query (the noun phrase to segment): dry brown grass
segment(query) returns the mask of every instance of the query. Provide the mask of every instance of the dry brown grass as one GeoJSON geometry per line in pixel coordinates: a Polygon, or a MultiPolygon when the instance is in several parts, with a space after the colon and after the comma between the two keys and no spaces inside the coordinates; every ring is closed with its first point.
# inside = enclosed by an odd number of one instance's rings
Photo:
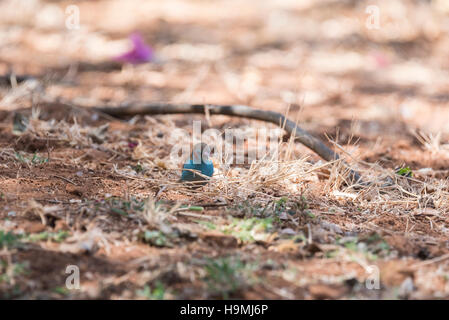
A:
{"type": "Polygon", "coordinates": [[[79,33],[70,33],[57,27],[59,19],[38,19],[51,11],[60,9],[66,4],[37,0],[19,12],[7,1],[0,2],[0,73],[34,74],[37,78],[0,87],[0,293],[7,298],[49,298],[163,299],[241,298],[248,299],[449,298],[448,219],[449,209],[446,51],[447,34],[440,21],[448,12],[436,2],[428,3],[379,1],[384,19],[380,30],[370,31],[362,26],[365,1],[352,6],[332,1],[312,2],[281,2],[266,0],[257,9],[251,3],[241,3],[237,13],[232,2],[167,1],[163,7],[158,1],[79,1],[84,26],[79,33]],[[126,104],[157,100],[173,102],[242,103],[283,113],[340,152],[343,159],[327,163],[283,133],[281,126],[223,116],[200,115],[138,116],[123,121],[89,111],[89,106],[126,104]],[[219,139],[205,141],[225,147],[224,131],[231,127],[246,135],[245,156],[256,147],[259,129],[275,129],[278,152],[244,164],[227,163],[230,155],[217,155],[213,160],[217,171],[207,185],[195,191],[179,183],[182,162],[169,157],[173,145],[192,145],[192,120],[200,120],[204,129],[218,129],[219,139]],[[101,64],[127,47],[126,37],[133,28],[140,29],[161,57],[157,63],[108,69],[101,64]],[[81,290],[64,292],[66,265],[80,266],[81,290]],[[25,132],[12,132],[15,110],[30,120],[25,132]],[[365,282],[377,267],[380,277],[380,290],[370,290],[365,282]],[[359,171],[364,183],[351,184],[350,169],[359,171]],[[409,167],[412,176],[401,176],[396,169],[409,167]],[[134,14],[151,10],[151,17],[134,14]]]}

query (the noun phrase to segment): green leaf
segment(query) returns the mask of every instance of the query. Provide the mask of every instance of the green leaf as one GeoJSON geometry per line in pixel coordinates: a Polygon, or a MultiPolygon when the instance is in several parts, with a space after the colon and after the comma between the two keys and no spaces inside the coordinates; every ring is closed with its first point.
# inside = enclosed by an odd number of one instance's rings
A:
{"type": "Polygon", "coordinates": [[[200,212],[204,210],[204,207],[198,206],[190,206],[184,205],[180,207],[183,209],[184,209],[184,208],[189,210],[190,211],[200,211],[200,212]]]}
{"type": "Polygon", "coordinates": [[[123,210],[119,208],[111,208],[111,211],[115,213],[119,214],[123,216],[128,216],[128,213],[123,210]]]}
{"type": "Polygon", "coordinates": [[[396,174],[401,175],[399,176],[412,177],[413,175],[413,174],[412,170],[408,167],[402,167],[404,168],[399,168],[401,169],[396,170],[396,174]]]}

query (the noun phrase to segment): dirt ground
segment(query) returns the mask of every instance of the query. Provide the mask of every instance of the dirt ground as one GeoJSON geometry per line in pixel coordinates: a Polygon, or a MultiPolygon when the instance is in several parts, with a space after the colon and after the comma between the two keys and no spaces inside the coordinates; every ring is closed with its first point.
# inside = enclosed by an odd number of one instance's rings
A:
{"type": "Polygon", "coordinates": [[[449,298],[449,59],[449,5],[447,1],[401,1],[185,0],[143,1],[93,0],[76,1],[80,19],[79,29],[66,27],[72,1],[28,0],[7,0],[0,2],[0,75],[17,74],[15,79],[5,76],[0,80],[0,297],[7,299],[439,299],[449,298]],[[178,184],[182,163],[169,157],[173,146],[191,143],[193,120],[201,120],[202,130],[236,128],[247,134],[245,157],[253,146],[258,130],[267,129],[280,133],[279,160],[265,159],[251,163],[225,165],[221,158],[214,158],[215,175],[207,185],[194,191],[178,184]],[[226,116],[190,115],[138,116],[120,120],[94,111],[90,107],[128,105],[152,101],[176,103],[240,104],[280,112],[339,152],[352,169],[360,171],[366,184],[352,185],[342,161],[328,163],[270,123],[226,116]],[[120,65],[112,59],[128,49],[128,36],[137,30],[156,53],[154,61],[137,65],[120,65]],[[379,23],[369,17],[378,8],[379,23]],[[73,278],[79,270],[79,288],[73,278]],[[19,76],[33,77],[24,82],[19,76]]]}

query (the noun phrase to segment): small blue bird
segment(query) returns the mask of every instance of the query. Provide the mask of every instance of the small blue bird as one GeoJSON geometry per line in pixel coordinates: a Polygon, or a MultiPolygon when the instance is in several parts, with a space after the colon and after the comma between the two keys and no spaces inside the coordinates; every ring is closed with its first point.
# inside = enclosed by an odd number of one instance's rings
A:
{"type": "Polygon", "coordinates": [[[182,174],[180,181],[186,183],[189,187],[193,188],[197,188],[205,185],[214,172],[214,167],[212,161],[209,159],[210,155],[210,147],[205,143],[197,143],[194,147],[190,157],[183,166],[182,174]]]}

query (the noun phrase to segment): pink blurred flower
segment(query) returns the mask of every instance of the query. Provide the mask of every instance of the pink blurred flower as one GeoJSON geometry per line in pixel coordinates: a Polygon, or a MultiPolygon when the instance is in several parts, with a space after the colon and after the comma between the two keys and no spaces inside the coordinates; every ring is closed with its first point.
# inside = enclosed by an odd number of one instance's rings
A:
{"type": "Polygon", "coordinates": [[[130,35],[129,38],[133,46],[131,50],[125,53],[114,58],[114,60],[122,62],[134,64],[138,64],[148,62],[152,60],[154,56],[153,50],[150,46],[146,45],[141,34],[136,32],[130,35]]]}
{"type": "Polygon", "coordinates": [[[133,149],[138,146],[138,143],[134,142],[128,142],[128,147],[131,149],[133,149]]]}
{"type": "Polygon", "coordinates": [[[382,52],[373,52],[372,55],[372,59],[374,60],[376,67],[380,68],[384,68],[388,67],[391,63],[390,60],[387,55],[382,52]]]}

